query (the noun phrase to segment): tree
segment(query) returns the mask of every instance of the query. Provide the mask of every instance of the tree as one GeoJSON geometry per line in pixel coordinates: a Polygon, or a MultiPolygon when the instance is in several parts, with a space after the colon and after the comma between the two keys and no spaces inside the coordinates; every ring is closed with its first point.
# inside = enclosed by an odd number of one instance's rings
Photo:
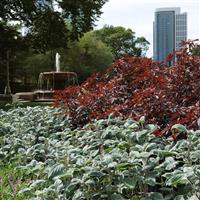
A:
{"type": "Polygon", "coordinates": [[[137,37],[135,41],[135,45],[136,49],[135,47],[136,54],[135,52],[136,56],[143,56],[143,57],[145,56],[147,51],[148,51],[149,47],[148,46],[150,43],[143,37],[137,37]]]}
{"type": "Polygon", "coordinates": [[[39,53],[27,52],[21,52],[18,54],[16,54],[15,67],[15,71],[13,71],[13,75],[17,81],[18,88],[20,88],[20,91],[25,91],[35,89],[37,88],[37,86],[39,75],[41,72],[50,71],[52,70],[51,65],[52,67],[51,58],[51,53],[49,52],[43,53],[37,54],[39,53]]]}
{"type": "Polygon", "coordinates": [[[36,45],[33,45],[36,49],[41,51],[45,51],[59,47],[66,47],[67,43],[69,39],[74,40],[78,39],[82,34],[86,32],[91,30],[94,24],[95,20],[99,17],[101,13],[101,9],[107,0],[98,0],[94,1],[88,0],[43,0],[16,0],[14,1],[7,0],[3,1],[0,1],[0,21],[20,21],[27,29],[31,40],[36,45]]]}
{"type": "Polygon", "coordinates": [[[144,56],[146,52],[148,49],[148,45],[150,44],[144,37],[140,37],[136,38],[135,33],[130,29],[125,29],[124,27],[118,26],[117,27],[105,25],[102,29],[95,31],[96,36],[109,46],[111,47],[112,51],[115,56],[116,59],[121,57],[125,55],[132,56],[144,56]]]}
{"type": "Polygon", "coordinates": [[[10,25],[4,22],[1,22],[0,20],[0,56],[1,60],[5,60],[6,54],[7,51],[10,50],[16,51],[23,47],[25,47],[25,41],[23,44],[23,39],[20,34],[20,33],[17,29],[17,25],[15,26],[10,25]]]}
{"type": "Polygon", "coordinates": [[[1,84],[0,91],[3,92],[5,87],[5,92],[9,94],[11,93],[10,84],[10,68],[13,68],[13,61],[15,53],[20,51],[26,48],[26,43],[23,39],[20,34],[17,30],[17,25],[13,26],[9,25],[8,24],[4,22],[0,22],[0,73],[1,71],[0,76],[1,84]]]}
{"type": "Polygon", "coordinates": [[[197,45],[197,44],[193,47],[192,52],[192,54],[198,56],[200,56],[200,45],[197,45]]]}
{"type": "MultiPolygon", "coordinates": [[[[0,18],[1,28],[3,23],[3,31],[0,32],[0,52],[5,55],[6,49],[9,45],[9,49],[12,54],[12,58],[17,57],[21,59],[26,55],[23,51],[21,56],[19,51],[14,55],[16,47],[21,48],[25,43],[30,48],[26,50],[32,53],[41,53],[50,52],[51,58],[51,63],[53,62],[55,51],[61,48],[67,48],[67,44],[71,41],[77,40],[86,32],[92,29],[96,20],[100,15],[102,6],[108,1],[106,0],[97,0],[93,1],[89,0],[20,0],[5,0],[0,2],[0,18]],[[20,23],[26,35],[22,37],[18,30],[18,38],[15,42],[11,42],[9,34],[11,34],[11,24],[15,24],[16,22],[20,23]],[[16,44],[19,38],[21,38],[21,43],[16,44]]],[[[5,85],[5,63],[7,59],[3,54],[4,59],[1,59],[4,64],[0,63],[1,67],[2,77],[0,85],[5,85]]],[[[13,67],[13,76],[18,70],[18,75],[23,74],[30,64],[22,67],[18,67],[16,71],[13,67]]],[[[22,60],[12,59],[13,63],[15,60],[15,69],[22,60]]],[[[36,60],[33,55],[33,61],[36,60]]],[[[27,55],[30,57],[29,52],[27,55]]],[[[53,64],[52,64],[51,69],[53,68],[53,64]]]]}
{"type": "MultiPolygon", "coordinates": [[[[68,49],[57,48],[56,51],[61,54],[61,71],[73,71],[77,73],[79,82],[83,81],[89,76],[93,73],[100,71],[104,72],[107,67],[111,64],[114,58],[109,47],[101,41],[96,38],[93,32],[88,32],[78,41],[69,42],[68,49]]],[[[20,88],[20,91],[24,91],[32,89],[37,87],[37,83],[40,72],[51,71],[53,65],[55,71],[55,55],[53,55],[53,61],[52,59],[52,55],[51,51],[43,53],[35,53],[30,51],[28,52],[20,52],[15,54],[16,59],[15,60],[15,69],[11,72],[17,82],[18,88],[20,88]]]]}
{"type": "Polygon", "coordinates": [[[110,48],[100,40],[96,38],[94,32],[89,32],[84,34],[84,36],[80,38],[81,39],[77,42],[73,42],[69,45],[69,49],[68,50],[63,52],[62,55],[63,59],[62,60],[61,67],[65,68],[66,70],[75,71],[78,75],[79,79],[81,82],[87,78],[87,77],[93,73],[100,72],[98,71],[104,72],[107,67],[111,64],[114,58],[110,48]]]}

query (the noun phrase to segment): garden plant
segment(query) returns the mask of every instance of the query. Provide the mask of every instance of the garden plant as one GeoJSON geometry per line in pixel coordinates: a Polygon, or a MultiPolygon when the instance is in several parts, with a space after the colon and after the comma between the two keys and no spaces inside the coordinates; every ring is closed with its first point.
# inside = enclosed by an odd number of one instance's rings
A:
{"type": "Polygon", "coordinates": [[[193,41],[183,42],[182,48],[178,51],[168,56],[167,61],[173,61],[175,65],[170,67],[164,63],[156,62],[149,58],[133,57],[124,57],[116,61],[110,66],[105,74],[95,74],[87,79],[84,83],[79,86],[68,87],[63,91],[57,91],[56,100],[56,105],[64,107],[67,113],[71,118],[75,126],[84,124],[95,119],[107,118],[111,114],[114,116],[120,116],[124,118],[130,117],[137,120],[144,115],[147,122],[159,125],[158,135],[168,135],[171,125],[178,123],[187,125],[190,128],[198,128],[197,120],[200,116],[200,57],[192,55],[192,50],[195,45],[193,41]]]}
{"type": "Polygon", "coordinates": [[[0,186],[1,190],[0,195],[0,199],[32,199],[37,200],[50,199],[71,199],[75,200],[83,199],[90,200],[94,199],[129,200],[171,200],[200,199],[200,145],[200,130],[188,130],[183,125],[177,124],[172,127],[172,131],[187,134],[187,139],[182,139],[175,142],[171,137],[167,138],[159,137],[155,136],[154,132],[158,126],[146,123],[142,117],[138,122],[130,118],[124,120],[120,117],[114,118],[110,115],[108,119],[100,119],[93,122],[89,123],[81,128],[74,129],[69,119],[65,118],[61,114],[62,110],[49,107],[30,107],[24,108],[19,107],[12,108],[7,111],[0,110],[1,117],[0,124],[0,163],[1,167],[0,174],[1,179],[0,186]]]}
{"type": "Polygon", "coordinates": [[[193,56],[191,52],[194,45],[194,41],[187,41],[181,50],[167,57],[167,61],[171,60],[175,64],[171,68],[164,63],[159,63],[147,58],[136,58],[124,57],[112,64],[105,74],[96,73],[79,86],[68,87],[63,91],[57,91],[55,107],[44,106],[24,107],[13,105],[4,110],[0,109],[0,199],[27,200],[91,200],[95,199],[110,200],[196,200],[200,199],[200,87],[200,60],[198,56],[193,56]]]}

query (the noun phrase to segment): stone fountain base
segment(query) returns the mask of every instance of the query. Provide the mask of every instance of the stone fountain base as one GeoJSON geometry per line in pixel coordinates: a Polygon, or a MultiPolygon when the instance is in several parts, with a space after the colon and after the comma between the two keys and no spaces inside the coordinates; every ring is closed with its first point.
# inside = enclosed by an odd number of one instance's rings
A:
{"type": "Polygon", "coordinates": [[[14,95],[13,102],[53,102],[53,99],[54,91],[48,90],[36,90],[38,91],[28,92],[23,92],[17,93],[14,95]]]}
{"type": "Polygon", "coordinates": [[[40,89],[32,92],[23,92],[17,93],[14,95],[13,102],[53,102],[54,100],[54,96],[55,90],[62,90],[66,88],[67,86],[72,85],[78,84],[77,74],[74,72],[53,71],[51,72],[44,72],[40,73],[38,83],[38,88],[40,89]]]}

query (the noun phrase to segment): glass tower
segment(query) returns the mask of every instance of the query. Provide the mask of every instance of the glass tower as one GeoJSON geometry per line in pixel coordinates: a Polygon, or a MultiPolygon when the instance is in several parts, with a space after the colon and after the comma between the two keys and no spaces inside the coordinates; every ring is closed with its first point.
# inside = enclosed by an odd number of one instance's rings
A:
{"type": "MultiPolygon", "coordinates": [[[[180,46],[180,42],[187,39],[187,13],[181,13],[181,11],[179,7],[175,7],[171,8],[162,8],[156,9],[155,14],[155,16],[153,24],[153,56],[154,60],[161,61],[165,61],[167,55],[168,55],[179,48],[180,46]]],[[[169,63],[170,66],[173,63],[169,63]]]]}

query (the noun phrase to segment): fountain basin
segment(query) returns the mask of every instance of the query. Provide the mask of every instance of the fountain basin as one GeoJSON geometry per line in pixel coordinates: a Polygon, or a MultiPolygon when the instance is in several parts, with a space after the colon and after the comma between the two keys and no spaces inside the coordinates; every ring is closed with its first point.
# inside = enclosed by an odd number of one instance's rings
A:
{"type": "Polygon", "coordinates": [[[14,96],[13,101],[16,102],[53,102],[53,99],[54,91],[46,90],[35,90],[37,91],[29,92],[24,92],[16,93],[14,96]]]}
{"type": "Polygon", "coordinates": [[[54,96],[55,90],[62,90],[71,85],[79,84],[78,83],[77,74],[74,72],[64,71],[60,71],[60,54],[56,52],[56,58],[55,62],[56,66],[56,71],[44,72],[43,72],[39,74],[38,85],[38,90],[31,92],[26,92],[16,93],[13,98],[14,100],[13,102],[40,102],[53,102],[54,100],[54,96]]]}
{"type": "Polygon", "coordinates": [[[61,90],[65,88],[70,85],[75,85],[73,84],[77,83],[77,74],[74,72],[64,72],[58,71],[60,72],[55,71],[51,72],[44,72],[40,73],[38,83],[38,90],[36,90],[32,92],[23,92],[17,93],[14,95],[13,102],[53,102],[54,100],[54,96],[55,90],[61,90]]]}

